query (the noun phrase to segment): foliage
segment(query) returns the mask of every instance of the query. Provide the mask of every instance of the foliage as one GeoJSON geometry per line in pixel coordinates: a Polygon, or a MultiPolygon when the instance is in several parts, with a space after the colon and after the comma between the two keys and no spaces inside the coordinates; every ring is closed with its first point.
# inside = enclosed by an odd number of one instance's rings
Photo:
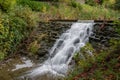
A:
{"type": "Polygon", "coordinates": [[[60,2],[70,3],[72,1],[70,0],[57,0],[60,2]]]}
{"type": "MultiPolygon", "coordinates": [[[[76,67],[75,65],[75,69],[69,72],[68,77],[64,80],[76,80],[83,79],[87,80],[88,79],[93,80],[91,79],[100,80],[98,79],[103,80],[103,79],[114,80],[118,80],[120,77],[117,77],[120,75],[118,70],[119,68],[119,56],[120,58],[119,54],[120,46],[119,48],[120,44],[120,40],[113,40],[113,38],[110,42],[111,44],[111,48],[110,46],[109,51],[100,50],[102,51],[98,53],[95,52],[94,57],[96,59],[91,58],[91,57],[84,59],[86,60],[80,59],[78,61],[79,65],[78,63],[76,67]]],[[[82,52],[85,52],[86,51],[83,46],[82,52]]],[[[91,47],[89,46],[90,48],[88,49],[91,49],[91,47]]],[[[76,58],[78,58],[77,56],[76,58]]]]}
{"type": "Polygon", "coordinates": [[[77,63],[79,66],[79,63],[82,63],[78,61],[82,60],[84,64],[84,61],[87,61],[84,59],[88,59],[93,56],[94,56],[93,52],[94,54],[94,50],[91,44],[89,43],[88,42],[85,46],[80,49],[80,52],[75,54],[73,58],[74,58],[75,62],[79,62],[77,63]]]}
{"type": "Polygon", "coordinates": [[[114,22],[115,26],[113,26],[116,32],[120,34],[120,21],[119,20],[115,20],[114,22]]]}
{"type": "MultiPolygon", "coordinates": [[[[12,53],[16,50],[15,46],[16,47],[24,37],[28,36],[29,33],[35,28],[36,28],[38,21],[38,11],[40,11],[40,18],[42,22],[43,20],[43,19],[47,18],[46,20],[53,18],[54,19],[58,19],[56,18],[63,19],[106,19],[115,19],[119,17],[120,16],[119,12],[106,8],[101,5],[102,6],[98,6],[95,4],[97,3],[93,4],[95,2],[91,2],[94,0],[87,0],[87,4],[93,5],[94,6],[90,6],[85,4],[80,4],[76,2],[74,1],[76,0],[57,0],[55,1],[63,2],[62,4],[60,3],[57,8],[55,5],[54,5],[42,2],[39,2],[39,0],[0,0],[0,9],[1,7],[0,16],[0,49],[1,55],[5,54],[3,55],[5,56],[8,54],[12,53]],[[5,11],[10,11],[8,12],[3,12],[5,11]]],[[[113,5],[113,0],[104,0],[103,5],[106,5],[107,3],[111,5],[113,5]]],[[[117,27],[115,28],[117,32],[120,32],[119,28],[117,27]]],[[[116,3],[114,2],[116,5],[119,4],[119,0],[116,0],[116,3]]],[[[83,48],[83,54],[84,52],[85,54],[84,50],[83,48]]],[[[117,22],[118,24],[118,21],[117,22]]]]}
{"type": "Polygon", "coordinates": [[[0,0],[0,8],[4,11],[6,11],[10,10],[14,8],[16,4],[16,0],[0,0]]]}
{"type": "Polygon", "coordinates": [[[36,53],[37,53],[38,49],[40,48],[40,44],[39,46],[37,39],[36,41],[34,41],[31,43],[30,44],[28,47],[28,50],[31,54],[32,55],[36,53]]]}
{"type": "Polygon", "coordinates": [[[116,0],[115,5],[115,9],[120,10],[120,0],[116,0]]]}
{"type": "Polygon", "coordinates": [[[86,5],[85,4],[80,6],[82,6],[82,9],[79,14],[79,18],[82,19],[115,19],[119,17],[117,16],[120,16],[119,12],[109,9],[105,8],[101,6],[98,6],[94,7],[96,6],[92,6],[86,5]]]}
{"type": "Polygon", "coordinates": [[[103,6],[90,6],[85,4],[81,4],[74,2],[72,2],[68,4],[59,4],[58,7],[52,6],[50,8],[45,14],[43,18],[42,17],[42,21],[44,18],[50,19],[48,18],[58,19],[56,18],[63,19],[82,19],[80,20],[84,19],[82,20],[93,19],[117,19],[120,15],[118,11],[115,11],[111,9],[106,8],[103,6]]]}
{"type": "Polygon", "coordinates": [[[2,52],[0,52],[0,60],[3,60],[5,56],[6,55],[2,52]]]}
{"type": "Polygon", "coordinates": [[[28,6],[34,11],[39,11],[43,12],[49,9],[50,6],[46,3],[37,1],[27,0],[18,0],[18,4],[24,6],[28,6]]]}
{"type": "Polygon", "coordinates": [[[80,4],[80,3],[75,2],[77,1],[72,0],[70,4],[70,6],[75,7],[73,8],[78,8],[80,11],[82,8],[80,4]]]}
{"type": "Polygon", "coordinates": [[[107,7],[105,8],[109,8],[113,9],[116,1],[114,0],[104,0],[103,6],[107,7]]]}
{"type": "Polygon", "coordinates": [[[32,29],[32,28],[38,26],[36,25],[38,21],[38,15],[34,12],[27,6],[26,7],[18,6],[14,11],[14,12],[16,15],[17,16],[21,18],[26,22],[27,22],[27,26],[30,28],[28,28],[29,30],[32,29]]]}
{"type": "Polygon", "coordinates": [[[18,6],[13,10],[9,11],[9,13],[4,13],[4,15],[2,11],[0,14],[0,59],[4,59],[5,56],[10,55],[10,54],[15,52],[16,51],[16,47],[20,44],[21,40],[29,35],[29,34],[33,29],[34,28],[38,25],[37,24],[38,21],[36,13],[34,13],[31,9],[27,7],[18,6]]]}
{"type": "Polygon", "coordinates": [[[85,3],[92,6],[95,6],[96,4],[94,0],[86,0],[85,3]]]}
{"type": "Polygon", "coordinates": [[[15,51],[16,47],[20,42],[22,38],[23,38],[26,33],[25,32],[24,33],[26,24],[21,18],[15,17],[11,17],[11,16],[7,18],[3,18],[5,19],[3,20],[1,25],[0,28],[0,34],[1,32],[0,37],[0,52],[5,55],[7,55],[9,53],[13,53],[15,51]]]}

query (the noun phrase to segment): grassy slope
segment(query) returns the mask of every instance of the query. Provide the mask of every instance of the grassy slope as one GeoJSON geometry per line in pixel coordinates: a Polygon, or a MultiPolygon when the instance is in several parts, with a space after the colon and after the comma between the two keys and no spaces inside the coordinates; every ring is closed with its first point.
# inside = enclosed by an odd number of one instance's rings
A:
{"type": "MultiPolygon", "coordinates": [[[[120,42],[119,40],[116,46],[114,44],[114,47],[108,48],[108,51],[100,51],[99,53],[94,52],[94,58],[88,57],[87,56],[86,60],[76,59],[77,61],[77,63],[75,69],[69,73],[67,78],[64,80],[119,80],[120,78],[120,57],[119,53],[120,49],[119,45],[120,47],[120,42]]],[[[89,46],[84,46],[87,47],[89,46]]],[[[79,57],[75,57],[77,58],[79,57]]]]}
{"type": "Polygon", "coordinates": [[[76,3],[76,6],[72,5],[70,4],[72,3],[66,4],[61,3],[56,6],[57,5],[50,5],[50,8],[48,10],[44,10],[44,13],[42,13],[45,17],[44,16],[45,20],[52,19],[50,18],[55,19],[88,19],[86,20],[91,19],[109,19],[107,20],[111,19],[114,20],[112,19],[116,19],[120,16],[119,12],[114,10],[110,9],[100,6],[91,6],[84,4],[80,4],[76,3]]]}

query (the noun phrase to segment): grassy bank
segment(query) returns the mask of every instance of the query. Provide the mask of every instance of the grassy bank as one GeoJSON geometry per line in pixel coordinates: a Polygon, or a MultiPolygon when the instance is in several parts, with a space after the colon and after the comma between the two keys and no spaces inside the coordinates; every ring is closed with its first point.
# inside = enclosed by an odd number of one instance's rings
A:
{"type": "Polygon", "coordinates": [[[48,20],[51,19],[84,19],[82,20],[86,19],[88,20],[91,19],[105,19],[109,20],[112,19],[110,20],[118,19],[119,15],[120,17],[119,10],[115,10],[111,8],[105,7],[104,5],[106,4],[102,5],[91,6],[87,4],[81,4],[74,1],[70,1],[72,2],[64,3],[66,2],[55,3],[52,5],[50,5],[49,9],[46,10],[46,8],[42,14],[41,12],[41,17],[43,17],[42,19],[48,20]]]}

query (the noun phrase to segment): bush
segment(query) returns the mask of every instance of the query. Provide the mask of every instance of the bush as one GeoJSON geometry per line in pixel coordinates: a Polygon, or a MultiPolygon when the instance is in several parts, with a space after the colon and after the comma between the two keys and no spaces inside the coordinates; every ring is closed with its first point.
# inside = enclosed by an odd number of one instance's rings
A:
{"type": "Polygon", "coordinates": [[[28,47],[28,50],[31,54],[32,55],[36,53],[37,53],[38,49],[40,48],[40,44],[39,46],[38,41],[34,41],[31,43],[30,44],[28,47]]]}
{"type": "Polygon", "coordinates": [[[78,8],[79,10],[83,8],[81,7],[80,3],[75,2],[77,1],[72,0],[70,4],[70,6],[75,7],[73,8],[78,8]]]}
{"type": "Polygon", "coordinates": [[[0,52],[0,60],[4,59],[5,56],[3,52],[0,52]]]}
{"type": "Polygon", "coordinates": [[[10,11],[8,10],[13,9],[16,4],[16,0],[0,0],[0,6],[3,11],[10,11]]]}
{"type": "Polygon", "coordinates": [[[72,1],[70,0],[55,0],[61,2],[70,3],[72,1]]]}
{"type": "Polygon", "coordinates": [[[93,1],[95,0],[86,0],[85,3],[92,6],[95,6],[97,4],[93,1]]]}
{"type": "Polygon", "coordinates": [[[9,13],[0,13],[0,59],[2,59],[6,56],[10,54],[15,52],[16,51],[16,47],[20,44],[21,40],[29,35],[29,34],[37,25],[37,16],[29,7],[25,7],[19,6],[13,11],[9,11],[9,13]]]}
{"type": "Polygon", "coordinates": [[[120,21],[119,20],[115,20],[114,23],[117,25],[113,26],[116,32],[120,35],[120,21]]]}
{"type": "Polygon", "coordinates": [[[25,0],[18,0],[18,4],[23,6],[27,6],[26,5],[30,7],[33,11],[42,11],[43,12],[46,7],[46,10],[49,9],[50,6],[46,3],[37,1],[25,0]]]}
{"type": "Polygon", "coordinates": [[[115,5],[115,9],[120,10],[120,0],[116,0],[115,5]]]}
{"type": "Polygon", "coordinates": [[[16,9],[14,11],[15,15],[18,17],[22,18],[27,24],[28,30],[32,30],[33,28],[37,26],[38,19],[38,15],[34,12],[31,10],[32,9],[27,6],[25,7],[20,6],[16,7],[16,9]]]}
{"type": "Polygon", "coordinates": [[[104,0],[86,0],[85,3],[92,6],[96,6],[97,4],[102,5],[104,0]]]}
{"type": "Polygon", "coordinates": [[[2,22],[0,24],[0,50],[1,54],[8,55],[9,52],[9,54],[14,52],[15,51],[17,46],[23,38],[24,36],[25,38],[25,36],[28,32],[26,28],[26,24],[27,25],[25,21],[21,18],[19,17],[11,16],[5,17],[5,15],[3,19],[2,17],[2,22]]]}
{"type": "Polygon", "coordinates": [[[95,19],[93,20],[98,19],[115,19],[119,17],[120,16],[119,12],[109,9],[105,8],[101,6],[91,6],[84,4],[80,6],[82,6],[82,9],[79,14],[79,18],[82,19],[95,19]]]}
{"type": "Polygon", "coordinates": [[[103,4],[103,6],[107,7],[105,8],[109,8],[113,9],[114,8],[115,0],[105,0],[103,4]]]}

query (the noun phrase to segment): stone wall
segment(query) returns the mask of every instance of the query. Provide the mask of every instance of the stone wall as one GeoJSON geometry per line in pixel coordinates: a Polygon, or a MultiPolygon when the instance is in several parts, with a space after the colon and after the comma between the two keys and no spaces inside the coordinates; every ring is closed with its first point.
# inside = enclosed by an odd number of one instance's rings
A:
{"type": "MultiPolygon", "coordinates": [[[[39,48],[38,55],[42,57],[45,56],[49,57],[48,56],[50,55],[48,54],[50,50],[54,44],[56,40],[57,39],[58,39],[60,35],[66,31],[68,29],[69,29],[72,24],[73,23],[69,23],[65,22],[67,23],[63,22],[65,23],[51,22],[43,22],[39,23],[39,26],[36,31],[37,32],[36,35],[38,37],[38,41],[41,47],[39,48]],[[40,38],[43,34],[44,36],[41,38],[40,38]]],[[[97,23],[94,25],[93,34],[92,36],[91,36],[89,40],[90,42],[96,50],[105,49],[110,46],[109,41],[111,38],[118,39],[120,38],[120,34],[119,36],[115,31],[113,27],[113,25],[109,25],[109,24],[103,26],[103,24],[101,23],[97,23]]]]}
{"type": "Polygon", "coordinates": [[[101,23],[97,23],[94,25],[93,34],[90,38],[90,43],[92,43],[93,47],[98,50],[103,49],[108,49],[106,48],[110,47],[110,45],[109,41],[112,39],[120,39],[120,35],[115,31],[114,26],[116,26],[112,23],[103,24],[101,23]]]}
{"type": "Polygon", "coordinates": [[[41,40],[41,38],[39,39],[38,40],[41,47],[39,49],[38,54],[39,56],[43,56],[49,53],[50,50],[54,44],[57,38],[58,39],[59,38],[61,34],[65,32],[66,30],[70,28],[71,24],[70,23],[68,24],[69,23],[65,24],[66,23],[62,24],[64,23],[50,22],[43,22],[39,23],[39,26],[36,32],[38,33],[35,35],[40,37],[41,35],[45,35],[44,38],[43,36],[41,40]]]}

